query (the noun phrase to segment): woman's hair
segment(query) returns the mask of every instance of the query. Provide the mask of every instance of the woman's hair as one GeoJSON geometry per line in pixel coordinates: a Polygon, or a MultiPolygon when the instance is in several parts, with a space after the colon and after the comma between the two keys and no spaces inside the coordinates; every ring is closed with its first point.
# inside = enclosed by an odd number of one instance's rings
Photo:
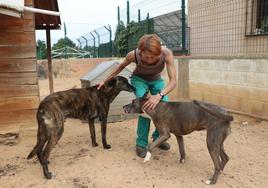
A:
{"type": "Polygon", "coordinates": [[[157,35],[155,34],[147,34],[143,36],[139,39],[138,46],[138,48],[141,52],[146,51],[147,51],[156,56],[159,56],[161,53],[161,44],[159,39],[157,35]]]}

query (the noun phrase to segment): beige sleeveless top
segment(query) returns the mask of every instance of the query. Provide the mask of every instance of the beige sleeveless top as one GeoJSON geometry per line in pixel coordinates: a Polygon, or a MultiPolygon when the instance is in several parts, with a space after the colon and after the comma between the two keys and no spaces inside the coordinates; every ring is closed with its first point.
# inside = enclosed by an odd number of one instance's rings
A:
{"type": "Polygon", "coordinates": [[[146,64],[141,61],[140,55],[140,51],[139,49],[135,49],[134,51],[135,55],[136,67],[134,71],[133,70],[133,75],[138,76],[143,79],[147,81],[153,81],[157,80],[161,78],[161,73],[163,70],[165,66],[164,53],[162,52],[160,59],[157,63],[153,64],[146,64]]]}

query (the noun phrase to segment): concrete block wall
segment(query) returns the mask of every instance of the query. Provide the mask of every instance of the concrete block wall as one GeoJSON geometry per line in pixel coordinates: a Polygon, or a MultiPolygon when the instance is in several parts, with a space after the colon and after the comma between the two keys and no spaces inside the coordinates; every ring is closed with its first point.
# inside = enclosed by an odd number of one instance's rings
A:
{"type": "Polygon", "coordinates": [[[189,59],[189,97],[192,98],[206,101],[221,105],[229,109],[261,117],[268,119],[268,59],[189,59]]]}

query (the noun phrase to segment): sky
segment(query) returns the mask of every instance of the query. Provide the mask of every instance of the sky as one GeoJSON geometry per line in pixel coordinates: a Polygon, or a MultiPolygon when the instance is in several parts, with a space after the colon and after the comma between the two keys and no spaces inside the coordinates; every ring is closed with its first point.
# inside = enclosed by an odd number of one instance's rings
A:
{"type": "MultiPolygon", "coordinates": [[[[127,0],[64,0],[58,0],[59,10],[61,15],[61,19],[62,25],[61,30],[51,30],[51,40],[53,45],[59,39],[64,37],[64,32],[63,23],[67,24],[66,25],[67,31],[67,36],[72,40],[78,44],[78,42],[76,39],[96,29],[100,28],[109,24],[111,26],[113,33],[114,33],[117,22],[117,7],[120,6],[121,17],[126,18],[126,12],[127,0]]],[[[144,8],[144,11],[149,11],[153,13],[162,10],[168,9],[172,11],[179,9],[179,4],[174,10],[174,3],[180,2],[178,0],[129,0],[132,13],[133,18],[135,16],[133,11],[138,8],[144,8]]],[[[39,39],[45,41],[46,39],[45,31],[36,31],[36,39],[39,39]]],[[[143,17],[148,13],[142,13],[143,17]]]]}

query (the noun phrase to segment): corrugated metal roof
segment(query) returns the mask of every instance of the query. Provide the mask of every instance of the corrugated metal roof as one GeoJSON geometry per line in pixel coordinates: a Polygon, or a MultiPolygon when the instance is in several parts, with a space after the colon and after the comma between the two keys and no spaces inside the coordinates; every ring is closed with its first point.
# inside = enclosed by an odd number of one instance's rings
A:
{"type": "MultiPolygon", "coordinates": [[[[87,74],[82,77],[81,76],[81,80],[86,80],[91,81],[93,80],[104,72],[108,69],[117,64],[121,64],[117,61],[107,61],[105,62],[104,62],[98,65],[93,69],[87,73],[87,74]]],[[[126,68],[123,70],[126,70],[130,72],[131,74],[131,71],[126,68]]]]}

